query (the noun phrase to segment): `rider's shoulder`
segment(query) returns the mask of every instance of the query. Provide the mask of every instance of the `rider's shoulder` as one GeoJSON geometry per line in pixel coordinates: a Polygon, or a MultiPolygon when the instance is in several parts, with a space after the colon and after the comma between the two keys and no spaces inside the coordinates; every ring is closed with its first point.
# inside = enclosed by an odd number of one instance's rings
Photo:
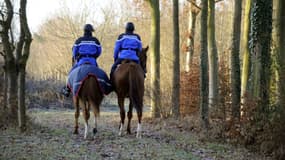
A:
{"type": "Polygon", "coordinates": [[[75,44],[79,44],[83,39],[85,37],[80,37],[75,40],[75,44]]]}
{"type": "Polygon", "coordinates": [[[141,40],[141,38],[139,34],[134,33],[133,35],[137,37],[137,39],[141,40]]]}
{"type": "Polygon", "coordinates": [[[118,36],[118,40],[123,39],[121,38],[125,38],[123,37],[127,34],[123,33],[118,36]]]}
{"type": "Polygon", "coordinates": [[[100,41],[95,37],[92,36],[91,39],[93,41],[95,41],[95,43],[100,45],[100,41]]]}
{"type": "Polygon", "coordinates": [[[140,36],[139,35],[135,33],[130,33],[132,34],[128,33],[123,33],[119,35],[118,40],[125,39],[136,39],[141,40],[140,36]]]}
{"type": "Polygon", "coordinates": [[[95,37],[93,36],[83,36],[79,38],[76,40],[76,43],[82,43],[80,42],[90,41],[88,42],[92,41],[99,45],[100,45],[100,41],[95,37]]]}

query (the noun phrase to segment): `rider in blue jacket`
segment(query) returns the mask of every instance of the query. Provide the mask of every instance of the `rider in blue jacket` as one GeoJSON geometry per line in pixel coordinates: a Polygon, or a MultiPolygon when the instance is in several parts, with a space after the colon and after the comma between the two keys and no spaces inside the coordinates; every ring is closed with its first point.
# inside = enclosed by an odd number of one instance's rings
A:
{"type": "Polygon", "coordinates": [[[141,39],[139,35],[134,33],[135,27],[133,23],[132,22],[128,22],[125,29],[126,29],[125,33],[124,33],[120,35],[119,36],[115,44],[114,51],[114,59],[115,63],[113,65],[111,69],[110,75],[110,79],[112,79],[112,75],[118,64],[119,64],[124,60],[126,59],[131,60],[137,63],[139,63],[139,59],[138,54],[142,49],[142,44],[141,39]]]}
{"type": "MultiPolygon", "coordinates": [[[[70,71],[70,72],[77,67],[83,64],[88,64],[98,66],[96,60],[101,54],[102,49],[99,41],[97,38],[92,36],[92,32],[94,31],[93,26],[90,24],[86,24],[84,27],[84,35],[76,40],[73,46],[72,51],[72,59],[73,65],[70,71]]],[[[66,96],[67,97],[69,96],[71,91],[70,90],[66,85],[62,90],[62,94],[66,96]]]]}
{"type": "Polygon", "coordinates": [[[92,32],[94,31],[93,26],[90,24],[86,24],[84,27],[84,36],[81,37],[76,40],[72,49],[72,56],[73,62],[75,62],[71,70],[71,71],[75,68],[83,64],[89,64],[98,66],[96,60],[101,54],[101,50],[102,50],[99,40],[97,38],[92,36],[92,32]]]}

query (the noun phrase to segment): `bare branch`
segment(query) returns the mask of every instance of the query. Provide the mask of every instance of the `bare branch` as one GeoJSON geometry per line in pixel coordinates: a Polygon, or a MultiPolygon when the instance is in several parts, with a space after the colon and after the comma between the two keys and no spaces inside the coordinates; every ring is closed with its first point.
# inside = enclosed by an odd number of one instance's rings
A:
{"type": "Polygon", "coordinates": [[[191,0],[186,0],[189,2],[198,9],[201,10],[201,7],[197,5],[195,1],[191,0]]]}
{"type": "Polygon", "coordinates": [[[13,55],[10,41],[9,40],[9,29],[10,29],[13,16],[13,8],[12,4],[10,0],[5,0],[5,2],[7,10],[6,14],[6,16],[1,10],[1,15],[3,19],[0,22],[0,24],[2,28],[0,36],[1,36],[3,48],[5,52],[7,59],[13,59],[13,55]],[[5,20],[5,15],[6,17],[6,19],[5,20]]]}
{"type": "Polygon", "coordinates": [[[0,55],[4,57],[5,59],[5,55],[4,52],[0,52],[0,55]]]}
{"type": "Polygon", "coordinates": [[[222,1],[224,0],[216,0],[215,3],[217,3],[222,1]]]}
{"type": "MultiPolygon", "coordinates": [[[[9,11],[1,10],[0,11],[1,14],[5,13],[9,13],[9,11]]],[[[15,12],[12,13],[14,14],[18,14],[19,15],[21,13],[15,12]]]]}
{"type": "Polygon", "coordinates": [[[6,23],[9,25],[8,28],[10,27],[13,16],[13,8],[12,4],[10,0],[5,0],[6,5],[7,9],[6,13],[7,11],[7,16],[6,23]]]}
{"type": "Polygon", "coordinates": [[[22,48],[19,48],[19,53],[15,53],[18,54],[19,54],[20,60],[20,65],[24,65],[25,68],[26,63],[30,53],[30,45],[32,41],[32,37],[28,26],[26,14],[26,5],[27,1],[25,0],[21,0],[20,3],[20,8],[19,12],[21,13],[20,16],[20,37],[18,45],[22,48]]]}
{"type": "MultiPolygon", "coordinates": [[[[201,7],[196,4],[196,1],[192,0],[186,0],[193,5],[194,6],[196,7],[194,8],[201,10],[201,7]]],[[[216,0],[215,3],[217,3],[222,1],[224,0],[216,0]]]]}

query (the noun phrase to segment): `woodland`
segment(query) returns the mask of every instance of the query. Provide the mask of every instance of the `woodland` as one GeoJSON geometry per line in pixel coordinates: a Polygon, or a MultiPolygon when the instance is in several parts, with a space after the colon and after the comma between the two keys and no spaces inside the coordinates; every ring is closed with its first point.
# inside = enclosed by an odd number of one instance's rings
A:
{"type": "MultiPolygon", "coordinates": [[[[119,0],[109,0],[105,2],[112,4],[98,10],[94,10],[97,1],[82,1],[82,5],[74,13],[64,0],[59,11],[44,21],[37,31],[30,32],[27,13],[28,0],[0,0],[0,155],[0,159],[201,159],[205,160],[224,159],[285,159],[285,15],[285,0],[279,0],[119,0]],[[93,24],[95,30],[93,34],[99,39],[103,49],[102,55],[97,59],[98,64],[108,75],[114,61],[113,56],[114,45],[119,34],[124,32],[126,22],[134,22],[135,32],[140,35],[144,47],[149,46],[147,54],[147,70],[145,84],[142,139],[135,138],[135,134],[118,136],[119,114],[116,94],[112,92],[104,97],[101,107],[98,136],[93,139],[84,140],[82,134],[72,135],[74,112],[72,100],[61,95],[60,90],[65,84],[71,65],[72,56],[71,49],[76,39],[81,36],[84,24],[89,23],[93,24]]],[[[80,121],[80,134],[84,131],[80,121]]]]}

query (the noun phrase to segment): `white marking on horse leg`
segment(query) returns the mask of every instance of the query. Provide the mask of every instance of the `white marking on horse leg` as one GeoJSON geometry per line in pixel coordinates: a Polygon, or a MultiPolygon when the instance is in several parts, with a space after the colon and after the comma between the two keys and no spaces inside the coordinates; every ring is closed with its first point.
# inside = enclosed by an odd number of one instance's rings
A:
{"type": "Polygon", "coordinates": [[[86,139],[88,134],[88,125],[85,121],[85,126],[84,139],[86,139]]]}
{"type": "Polygon", "coordinates": [[[142,127],[140,123],[138,123],[137,132],[136,138],[137,137],[138,138],[142,138],[141,131],[142,133],[142,127]]]}
{"type": "Polygon", "coordinates": [[[119,131],[119,136],[122,136],[123,128],[124,128],[124,124],[122,123],[121,123],[119,131]]]}

